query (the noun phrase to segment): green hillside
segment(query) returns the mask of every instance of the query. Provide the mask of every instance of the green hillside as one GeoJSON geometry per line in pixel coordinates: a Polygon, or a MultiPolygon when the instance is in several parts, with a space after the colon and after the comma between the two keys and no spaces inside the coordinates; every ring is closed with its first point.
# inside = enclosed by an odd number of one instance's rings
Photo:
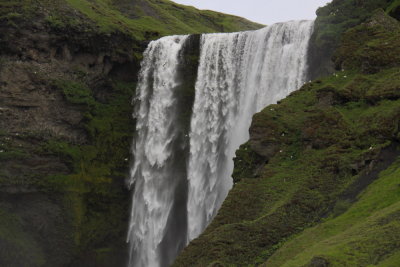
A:
{"type": "MultiPolygon", "coordinates": [[[[339,37],[333,64],[336,69],[333,74],[314,80],[275,105],[269,106],[254,116],[250,132],[250,140],[236,152],[234,176],[235,184],[215,219],[200,237],[192,241],[178,258],[174,266],[391,266],[400,266],[400,226],[399,222],[400,204],[400,23],[381,9],[370,13],[363,23],[351,28],[339,37]]],[[[327,9],[337,4],[348,4],[352,1],[334,1],[327,9]]]]}
{"type": "Polygon", "coordinates": [[[19,20],[25,20],[38,19],[38,15],[42,17],[52,26],[61,30],[71,27],[80,27],[91,26],[90,30],[107,33],[116,32],[122,32],[131,35],[138,40],[153,39],[164,35],[198,33],[217,32],[228,32],[255,29],[262,27],[262,25],[254,23],[242,18],[211,11],[201,11],[189,6],[180,5],[168,0],[87,0],[19,0],[15,1],[2,1],[0,4],[1,19],[8,18],[9,23],[18,23],[19,20]]]}

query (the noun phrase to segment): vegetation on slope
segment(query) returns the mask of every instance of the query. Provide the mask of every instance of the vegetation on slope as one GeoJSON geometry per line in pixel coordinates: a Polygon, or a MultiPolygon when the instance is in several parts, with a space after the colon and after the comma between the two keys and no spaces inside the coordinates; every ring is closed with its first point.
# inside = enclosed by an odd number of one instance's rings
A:
{"type": "Polygon", "coordinates": [[[234,175],[236,183],[215,219],[201,236],[190,243],[177,260],[174,266],[286,266],[365,266],[369,265],[394,266],[399,265],[399,228],[398,215],[400,211],[399,179],[400,131],[400,23],[381,10],[375,12],[371,19],[347,32],[342,38],[342,43],[335,56],[336,73],[309,83],[276,105],[272,105],[255,115],[250,130],[250,141],[242,146],[237,152],[234,175]]]}
{"type": "Polygon", "coordinates": [[[178,4],[168,0],[139,0],[135,1],[123,0],[57,0],[53,1],[47,0],[19,0],[15,1],[6,1],[0,4],[2,17],[8,19],[8,23],[13,23],[18,26],[18,20],[29,20],[37,14],[41,14],[54,29],[65,30],[72,27],[81,27],[87,30],[106,33],[121,32],[130,35],[137,40],[147,40],[161,37],[166,35],[214,32],[227,32],[256,29],[263,26],[249,21],[242,18],[211,11],[201,11],[191,7],[178,4]]]}
{"type": "Polygon", "coordinates": [[[328,263],[332,266],[397,266],[400,262],[396,257],[400,252],[400,189],[399,185],[400,169],[400,162],[398,159],[391,167],[381,173],[378,180],[373,183],[360,195],[355,203],[343,200],[337,203],[332,215],[316,226],[306,230],[285,244],[266,262],[266,266],[302,266],[316,261],[328,263]]]}
{"type": "Polygon", "coordinates": [[[152,37],[153,38],[166,35],[177,34],[202,33],[213,32],[228,32],[237,31],[245,29],[259,29],[262,25],[250,22],[242,18],[211,11],[201,11],[192,7],[180,5],[168,0],[141,0],[137,1],[121,0],[101,0],[91,1],[65,0],[72,6],[86,15],[100,26],[100,30],[109,31],[116,29],[120,30],[125,28],[140,39],[152,37]]]}
{"type": "MultiPolygon", "coordinates": [[[[129,206],[129,194],[124,182],[128,172],[129,149],[134,129],[134,123],[131,117],[131,109],[130,100],[135,89],[135,83],[118,81],[115,77],[103,85],[106,89],[98,88],[84,78],[70,76],[62,79],[50,79],[44,86],[45,90],[52,90],[54,95],[60,95],[59,102],[53,102],[52,105],[68,106],[65,115],[66,124],[74,130],[63,130],[47,128],[37,129],[29,127],[7,127],[8,131],[0,136],[1,148],[0,189],[2,218],[0,225],[0,262],[2,266],[59,266],[67,264],[82,266],[102,266],[123,265],[125,256],[125,235],[127,226],[129,206]],[[77,116],[74,110],[80,114],[76,122],[67,116],[77,116]],[[75,131],[79,133],[78,137],[68,135],[75,131]],[[3,220],[13,218],[12,225],[3,220]],[[100,90],[93,93],[93,89],[100,90]]],[[[44,115],[48,121],[61,119],[45,113],[36,115],[35,121],[44,115]]],[[[62,74],[53,71],[54,76],[62,74]]],[[[38,103],[46,108],[46,103],[38,103]]]]}
{"type": "Polygon", "coordinates": [[[333,71],[333,65],[331,59],[334,52],[338,47],[341,41],[342,34],[349,29],[367,20],[375,9],[380,8],[386,9],[392,13],[395,8],[400,3],[396,0],[333,0],[332,2],[317,10],[317,18],[315,22],[315,28],[314,33],[311,38],[310,54],[310,67],[311,71],[310,75],[312,79],[317,78],[322,75],[327,75],[333,71]]]}

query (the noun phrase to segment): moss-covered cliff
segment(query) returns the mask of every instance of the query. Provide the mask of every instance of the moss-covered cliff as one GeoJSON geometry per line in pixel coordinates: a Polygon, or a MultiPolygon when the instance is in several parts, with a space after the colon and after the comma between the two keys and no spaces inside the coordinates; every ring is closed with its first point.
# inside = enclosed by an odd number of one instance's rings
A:
{"type": "Polygon", "coordinates": [[[78,1],[70,0],[25,0],[9,1],[1,0],[0,5],[0,266],[123,266],[126,259],[125,237],[127,228],[130,197],[125,184],[130,158],[129,148],[134,130],[131,101],[135,88],[141,55],[146,45],[146,41],[168,34],[229,31],[253,29],[261,26],[240,18],[214,12],[200,11],[164,0],[147,0],[135,1],[113,0],[78,1]]]}
{"type": "MultiPolygon", "coordinates": [[[[250,132],[250,140],[236,152],[234,176],[235,184],[215,219],[202,235],[190,243],[176,261],[174,266],[380,266],[400,266],[400,226],[399,222],[400,200],[400,24],[392,10],[398,1],[387,2],[383,0],[382,7],[391,6],[385,11],[381,9],[370,13],[363,24],[355,23],[351,29],[335,37],[340,43],[335,52],[333,65],[336,69],[334,73],[309,83],[279,103],[268,107],[254,116],[250,132]]],[[[328,10],[338,5],[358,4],[348,10],[349,15],[360,11],[353,8],[372,1],[334,1],[324,9],[328,10]]],[[[316,37],[321,34],[317,24],[316,37]]]]}
{"type": "Polygon", "coordinates": [[[310,78],[314,79],[320,76],[327,75],[333,72],[334,66],[331,59],[332,55],[339,45],[344,32],[370,18],[372,12],[378,8],[383,8],[394,17],[396,16],[396,12],[400,12],[395,7],[399,5],[398,1],[392,0],[333,0],[332,2],[317,10],[317,18],[315,22],[315,29],[311,39],[309,50],[310,78]]]}

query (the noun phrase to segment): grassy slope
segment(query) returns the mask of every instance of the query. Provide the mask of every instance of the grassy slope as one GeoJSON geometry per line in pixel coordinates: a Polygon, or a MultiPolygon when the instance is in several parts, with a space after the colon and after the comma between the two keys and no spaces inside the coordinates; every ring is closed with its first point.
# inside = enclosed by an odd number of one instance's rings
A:
{"type": "MultiPolygon", "coordinates": [[[[168,0],[141,0],[137,1],[117,0],[97,0],[93,1],[83,0],[65,0],[70,6],[79,11],[92,20],[99,27],[99,31],[105,32],[122,31],[133,35],[136,39],[141,40],[174,34],[182,34],[212,32],[224,32],[255,29],[259,29],[262,25],[251,22],[239,17],[224,14],[211,11],[201,11],[192,7],[176,4],[168,0]]],[[[61,23],[80,23],[53,14],[53,21],[61,23]]]]}
{"type": "Polygon", "coordinates": [[[312,228],[306,230],[278,250],[267,262],[266,266],[301,266],[307,264],[315,256],[326,258],[333,266],[366,266],[370,265],[387,266],[395,266],[384,262],[400,263],[398,259],[390,258],[400,252],[400,189],[399,185],[400,169],[400,161],[398,160],[388,169],[381,173],[379,179],[360,195],[357,202],[349,205],[348,210],[339,216],[326,218],[324,222],[312,228]]]}
{"type": "Polygon", "coordinates": [[[2,1],[0,5],[3,16],[16,17],[23,15],[30,16],[29,12],[36,11],[39,9],[47,11],[46,17],[50,23],[60,26],[64,25],[78,26],[84,22],[81,19],[74,16],[66,17],[68,9],[68,5],[73,8],[74,12],[79,11],[92,21],[96,26],[98,31],[107,32],[120,31],[132,34],[137,40],[143,40],[150,36],[178,34],[200,33],[207,32],[224,32],[257,29],[263,26],[239,17],[211,11],[205,11],[199,10],[193,7],[181,5],[168,0],[139,0],[135,1],[121,0],[57,0],[53,1],[47,0],[41,0],[37,1],[29,0],[19,0],[17,1],[2,1]]]}
{"type": "Polygon", "coordinates": [[[365,190],[366,186],[376,178],[371,174],[387,167],[399,153],[392,151],[389,157],[384,155],[400,141],[399,127],[400,109],[400,64],[400,23],[379,11],[370,22],[356,27],[344,35],[342,44],[336,55],[336,64],[340,71],[332,75],[307,84],[277,105],[269,106],[253,118],[250,142],[242,146],[237,152],[234,175],[236,183],[215,219],[202,235],[188,246],[177,260],[174,266],[253,266],[267,262],[267,266],[294,266],[331,264],[335,266],[365,266],[369,264],[381,264],[386,267],[399,265],[399,227],[398,218],[400,203],[398,182],[400,164],[397,160],[389,169],[380,174],[380,178],[365,190]],[[383,158],[390,159],[386,165],[381,165],[383,158]]]}
{"type": "MultiPolygon", "coordinates": [[[[378,180],[358,196],[356,203],[346,202],[337,202],[336,207],[343,214],[334,213],[316,226],[305,231],[278,250],[267,262],[267,266],[302,266],[311,261],[313,257],[324,258],[334,266],[395,266],[400,264],[399,254],[400,226],[399,222],[400,206],[399,182],[400,172],[400,162],[398,159],[391,167],[381,173],[378,180]]],[[[384,116],[394,111],[398,113],[400,109],[398,101],[393,101],[400,96],[399,69],[380,70],[383,66],[390,67],[399,65],[398,49],[393,51],[393,46],[399,46],[399,26],[390,22],[372,27],[363,25],[349,31],[344,38],[344,44],[338,51],[339,60],[335,63],[345,68],[353,69],[363,65],[363,72],[371,72],[375,74],[357,78],[350,90],[346,89],[342,90],[350,99],[357,99],[361,94],[369,102],[373,104],[372,108],[365,103],[358,106],[339,108],[338,112],[347,117],[348,122],[355,123],[369,113],[369,116],[384,116]],[[378,101],[385,98],[391,99],[392,101],[378,101]]],[[[380,123],[388,122],[388,119],[376,119],[375,123],[367,127],[375,128],[374,132],[379,131],[381,127],[380,123]]],[[[399,139],[398,118],[393,117],[395,124],[394,133],[399,139]]],[[[374,22],[383,21],[383,17],[377,18],[374,22]]],[[[359,129],[366,126],[358,125],[359,129]]]]}

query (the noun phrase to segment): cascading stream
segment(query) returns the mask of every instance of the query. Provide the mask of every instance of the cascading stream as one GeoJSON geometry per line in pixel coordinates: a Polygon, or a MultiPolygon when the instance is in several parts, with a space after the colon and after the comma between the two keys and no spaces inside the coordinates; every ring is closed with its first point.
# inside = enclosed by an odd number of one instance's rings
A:
{"type": "Polygon", "coordinates": [[[181,105],[188,105],[187,98],[178,96],[187,85],[181,83],[184,79],[183,50],[190,41],[190,36],[169,36],[150,43],[144,55],[135,102],[135,116],[137,120],[137,134],[133,146],[134,163],[131,170],[130,184],[134,186],[131,217],[128,239],[130,246],[129,267],[154,267],[170,265],[184,245],[202,232],[216,214],[232,185],[233,158],[236,149],[249,138],[248,131],[253,114],[269,104],[274,103],[300,87],[305,81],[307,74],[307,53],[309,40],[313,29],[313,21],[293,21],[273,25],[257,31],[222,34],[205,34],[201,36],[199,62],[194,92],[194,101],[190,122],[185,127],[181,105]]]}

